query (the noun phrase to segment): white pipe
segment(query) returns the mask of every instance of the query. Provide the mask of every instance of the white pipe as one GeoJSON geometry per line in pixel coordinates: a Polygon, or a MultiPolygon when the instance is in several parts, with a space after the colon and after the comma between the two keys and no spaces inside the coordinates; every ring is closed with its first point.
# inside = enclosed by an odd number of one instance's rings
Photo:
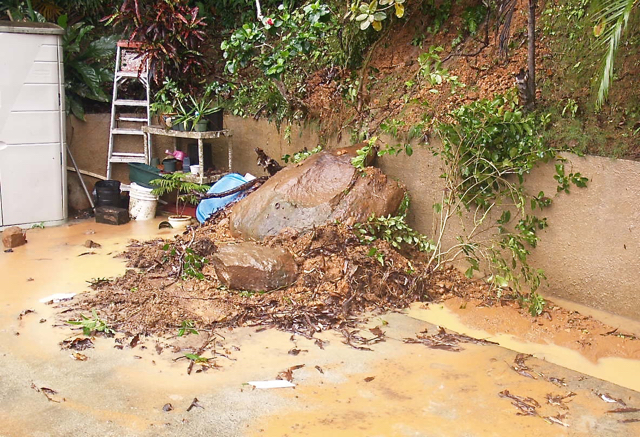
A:
{"type": "Polygon", "coordinates": [[[255,0],[257,9],[257,17],[260,22],[262,22],[263,18],[263,14],[262,16],[260,1],[259,0],[255,0]]]}

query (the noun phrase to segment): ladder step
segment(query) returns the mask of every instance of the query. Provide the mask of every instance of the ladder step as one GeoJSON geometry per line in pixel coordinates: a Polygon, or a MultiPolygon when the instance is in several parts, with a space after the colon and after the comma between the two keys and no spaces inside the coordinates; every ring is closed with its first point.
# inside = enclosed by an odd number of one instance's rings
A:
{"type": "Polygon", "coordinates": [[[120,117],[119,116],[118,121],[133,122],[138,122],[147,123],[148,121],[146,117],[145,118],[133,117],[120,117]]]}
{"type": "MultiPolygon", "coordinates": [[[[139,76],[137,71],[119,71],[115,73],[116,78],[122,77],[131,78],[138,78],[139,76]]],[[[140,75],[141,78],[145,78],[147,74],[143,71],[140,75]]]]}
{"type": "Polygon", "coordinates": [[[144,133],[140,130],[136,129],[116,128],[111,130],[112,135],[113,134],[124,135],[144,135],[144,133]]]}
{"type": "Polygon", "coordinates": [[[109,161],[111,163],[135,163],[140,162],[145,163],[145,154],[136,154],[132,153],[128,154],[124,153],[113,153],[109,161]]]}
{"type": "Polygon", "coordinates": [[[114,152],[113,151],[112,156],[120,156],[139,157],[143,157],[145,156],[144,153],[132,152],[114,152]]]}
{"type": "Polygon", "coordinates": [[[138,100],[122,99],[118,99],[114,101],[114,105],[119,106],[131,106],[146,107],[149,105],[148,104],[147,100],[138,100]]]}

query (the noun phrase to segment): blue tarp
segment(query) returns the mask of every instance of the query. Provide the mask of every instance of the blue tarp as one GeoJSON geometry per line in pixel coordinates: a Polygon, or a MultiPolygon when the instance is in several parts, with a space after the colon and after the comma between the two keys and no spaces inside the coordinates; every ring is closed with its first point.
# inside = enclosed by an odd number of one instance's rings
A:
{"type": "MultiPolygon", "coordinates": [[[[220,198],[214,198],[202,200],[197,207],[196,212],[196,216],[199,222],[202,223],[214,213],[223,208],[228,204],[233,201],[244,195],[243,191],[220,198]]],[[[242,175],[236,173],[232,173],[224,176],[219,180],[209,189],[208,193],[221,193],[237,187],[249,181],[249,179],[245,179],[242,175]]]]}

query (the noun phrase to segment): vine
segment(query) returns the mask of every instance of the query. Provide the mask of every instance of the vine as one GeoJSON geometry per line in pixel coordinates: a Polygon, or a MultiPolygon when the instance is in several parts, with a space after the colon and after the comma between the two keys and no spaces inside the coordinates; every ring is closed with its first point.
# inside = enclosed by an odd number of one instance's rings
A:
{"type": "Polygon", "coordinates": [[[569,186],[586,187],[587,179],[579,173],[565,174],[565,159],[558,156],[558,150],[546,145],[540,136],[548,121],[548,116],[531,113],[525,114],[520,110],[514,92],[488,100],[480,100],[458,108],[449,114],[451,121],[436,123],[436,130],[442,140],[442,147],[432,151],[442,159],[444,168],[441,177],[446,181],[441,202],[434,205],[435,219],[435,249],[431,258],[436,267],[462,257],[470,264],[465,273],[470,278],[480,269],[480,262],[487,262],[490,272],[488,279],[499,291],[511,284],[519,295],[526,283],[530,291],[529,301],[539,303],[534,294],[544,276],[544,272],[531,266],[528,261],[531,249],[536,247],[539,240],[538,231],[548,227],[546,218],[537,216],[553,202],[543,191],[535,195],[528,193],[523,180],[539,162],[557,161],[555,178],[558,183],[558,192],[569,192],[569,186]],[[456,237],[456,243],[444,251],[443,240],[456,216],[460,219],[463,234],[456,237]],[[489,231],[497,231],[497,237],[491,237],[489,231]],[[496,210],[500,207],[503,211],[498,218],[496,210]],[[468,214],[470,221],[462,220],[468,214]]]}

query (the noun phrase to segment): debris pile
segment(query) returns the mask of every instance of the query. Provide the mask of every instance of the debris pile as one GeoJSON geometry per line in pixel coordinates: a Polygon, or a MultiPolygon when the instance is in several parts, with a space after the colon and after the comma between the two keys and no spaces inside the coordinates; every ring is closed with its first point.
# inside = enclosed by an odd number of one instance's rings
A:
{"type": "Polygon", "coordinates": [[[387,241],[377,240],[364,245],[351,226],[366,219],[371,215],[384,216],[397,212],[405,194],[405,187],[385,176],[379,169],[368,167],[360,172],[350,161],[359,154],[357,147],[320,152],[300,163],[280,170],[249,195],[213,215],[200,227],[191,228],[171,241],[133,242],[124,254],[131,269],[123,276],[110,281],[99,277],[90,284],[98,292],[83,295],[73,303],[76,312],[72,316],[84,318],[83,312],[96,309],[112,330],[129,334],[160,335],[174,332],[186,323],[207,330],[226,327],[253,326],[268,326],[310,337],[321,330],[336,329],[345,332],[355,326],[364,312],[401,309],[416,301],[431,301],[432,297],[455,293],[470,294],[470,288],[483,296],[487,285],[465,280],[452,268],[433,273],[423,253],[398,252],[387,241]]]}
{"type": "Polygon", "coordinates": [[[227,211],[206,224],[176,237],[175,241],[155,240],[143,243],[133,242],[124,254],[131,269],[123,276],[106,282],[103,277],[92,285],[98,292],[81,295],[74,305],[78,314],[95,308],[112,329],[133,334],[163,334],[173,332],[187,319],[202,329],[243,326],[269,326],[310,337],[316,332],[328,329],[355,326],[359,316],[365,311],[402,309],[412,302],[430,300],[429,290],[435,289],[430,273],[421,261],[408,259],[382,240],[374,242],[377,251],[384,253],[384,265],[369,254],[371,247],[361,243],[350,226],[335,223],[316,227],[303,235],[286,230],[257,244],[260,248],[289,252],[299,273],[292,284],[269,292],[261,291],[229,289],[212,262],[223,246],[237,241],[229,234],[227,211]]]}

